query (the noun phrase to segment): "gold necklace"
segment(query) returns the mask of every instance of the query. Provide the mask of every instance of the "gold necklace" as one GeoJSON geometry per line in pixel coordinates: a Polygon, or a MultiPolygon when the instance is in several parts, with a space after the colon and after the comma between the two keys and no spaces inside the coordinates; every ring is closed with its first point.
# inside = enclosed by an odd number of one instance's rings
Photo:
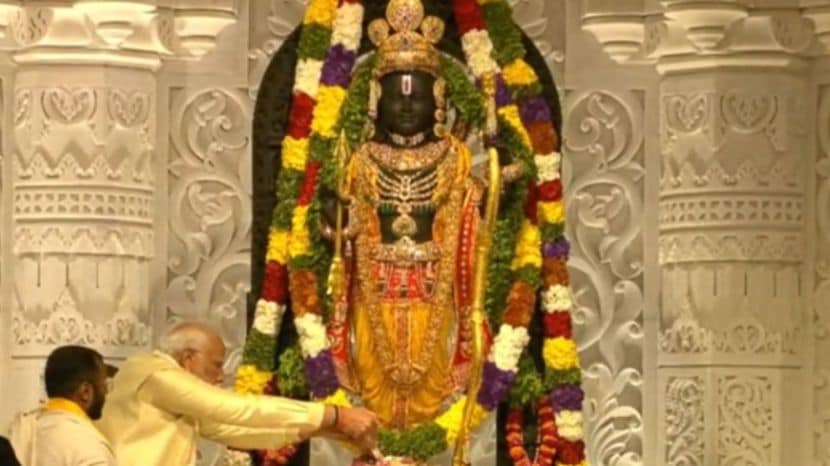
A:
{"type": "Polygon", "coordinates": [[[421,170],[433,166],[446,154],[448,146],[448,139],[442,139],[418,147],[410,148],[396,148],[386,144],[382,144],[374,141],[367,143],[367,149],[372,159],[385,168],[396,171],[406,171],[421,170]]]}
{"type": "Polygon", "coordinates": [[[399,239],[415,235],[418,229],[416,221],[411,214],[416,211],[427,212],[434,211],[435,205],[432,198],[438,184],[438,172],[437,167],[409,174],[389,173],[382,169],[378,170],[377,186],[378,194],[378,208],[383,212],[395,211],[397,215],[392,224],[392,231],[399,239]]]}

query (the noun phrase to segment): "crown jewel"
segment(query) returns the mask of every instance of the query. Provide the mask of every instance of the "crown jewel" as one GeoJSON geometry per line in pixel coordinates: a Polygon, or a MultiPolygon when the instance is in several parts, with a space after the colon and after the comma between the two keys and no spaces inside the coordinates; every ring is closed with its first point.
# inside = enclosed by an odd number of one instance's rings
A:
{"type": "Polygon", "coordinates": [[[368,33],[371,40],[378,48],[378,60],[376,72],[379,77],[397,71],[409,71],[418,70],[437,75],[440,67],[439,55],[435,45],[443,35],[444,23],[439,18],[432,16],[425,17],[424,7],[420,0],[390,0],[386,10],[386,19],[377,19],[369,25],[368,33]]]}

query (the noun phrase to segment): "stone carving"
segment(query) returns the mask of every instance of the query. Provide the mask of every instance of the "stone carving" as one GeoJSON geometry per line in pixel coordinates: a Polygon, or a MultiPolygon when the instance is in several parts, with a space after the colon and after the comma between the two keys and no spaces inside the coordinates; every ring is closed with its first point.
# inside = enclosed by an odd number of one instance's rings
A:
{"type": "MultiPolygon", "coordinates": [[[[249,134],[252,110],[249,100],[238,91],[215,88],[186,90],[174,90],[171,111],[172,130],[169,169],[169,233],[167,303],[166,322],[194,318],[207,319],[223,329],[227,345],[236,352],[245,339],[245,297],[249,286],[251,205],[250,201],[251,177],[249,134]]],[[[234,362],[226,366],[231,373],[234,362]]]]}
{"type": "Polygon", "coordinates": [[[44,7],[28,7],[19,9],[11,13],[10,26],[11,36],[18,45],[23,46],[31,45],[41,39],[46,33],[51,24],[52,16],[52,9],[44,7]]]}
{"type": "Polygon", "coordinates": [[[662,151],[676,161],[686,158],[690,153],[707,159],[710,154],[716,154],[731,133],[742,135],[764,134],[776,152],[785,152],[789,146],[789,124],[791,101],[783,94],[760,93],[746,90],[733,89],[724,92],[675,93],[664,94],[661,100],[661,129],[662,151]]]}
{"type": "Polygon", "coordinates": [[[255,19],[250,26],[250,44],[260,44],[248,52],[249,65],[248,76],[248,92],[251,99],[256,98],[263,75],[272,57],[302,18],[302,13],[306,3],[302,0],[271,0],[267,2],[252,2],[250,7],[252,11],[251,18],[255,19]]]}
{"type": "MultiPolygon", "coordinates": [[[[816,189],[815,193],[816,217],[816,253],[815,268],[813,273],[815,286],[812,302],[812,316],[815,354],[822,355],[830,351],[830,306],[826,303],[830,303],[830,210],[826,207],[830,205],[830,87],[825,86],[820,89],[820,103],[817,119],[819,149],[816,164],[816,189]]],[[[815,452],[814,450],[815,463],[824,466],[830,465],[830,362],[827,358],[817,357],[814,363],[814,397],[815,401],[813,425],[815,452]]]]}
{"type": "Polygon", "coordinates": [[[119,89],[112,89],[109,93],[108,104],[108,108],[110,116],[114,121],[124,127],[131,128],[145,123],[150,111],[150,98],[146,93],[138,92],[133,92],[129,93],[119,89]]]}
{"type": "Polygon", "coordinates": [[[587,91],[568,96],[565,114],[564,134],[566,155],[564,159],[570,163],[571,178],[566,184],[566,198],[570,200],[567,223],[573,247],[569,265],[575,297],[576,341],[580,343],[586,393],[586,437],[593,440],[589,443],[590,461],[595,464],[622,465],[642,464],[642,452],[635,445],[641,445],[643,433],[642,406],[642,367],[639,360],[627,358],[626,354],[642,346],[642,315],[643,311],[641,241],[643,206],[642,126],[642,102],[636,93],[613,94],[603,91],[587,91]]]}
{"type": "Polygon", "coordinates": [[[147,115],[151,110],[151,100],[146,92],[131,89],[59,85],[36,88],[20,88],[15,91],[15,147],[12,215],[14,219],[12,251],[15,262],[15,280],[12,313],[13,354],[35,356],[46,354],[52,345],[70,343],[95,345],[111,356],[123,355],[150,343],[149,264],[154,256],[154,234],[155,194],[148,160],[153,148],[153,129],[145,117],[134,118],[128,126],[124,116],[137,107],[128,105],[118,114],[98,105],[104,95],[133,96],[147,115]]]}
{"type": "Polygon", "coordinates": [[[35,324],[27,321],[20,313],[13,314],[12,327],[13,343],[20,346],[30,345],[34,343],[42,345],[77,344],[92,346],[125,347],[145,347],[150,341],[150,327],[139,320],[135,309],[131,309],[131,303],[125,301],[128,295],[124,295],[117,311],[108,318],[103,325],[98,325],[79,312],[75,299],[71,297],[69,290],[64,290],[56,302],[48,318],[35,324]]]}
{"type": "Polygon", "coordinates": [[[735,355],[796,355],[799,347],[800,329],[785,323],[780,331],[767,328],[758,318],[745,309],[739,312],[738,316],[730,320],[729,324],[721,328],[707,328],[702,326],[695,314],[701,313],[692,309],[687,301],[680,305],[680,314],[669,327],[661,332],[659,341],[660,349],[667,354],[713,354],[717,353],[735,355]]]}
{"type": "Polygon", "coordinates": [[[666,386],[665,418],[666,442],[665,460],[667,466],[704,466],[704,405],[705,401],[704,382],[703,377],[670,377],[666,386]]]}
{"type": "Polygon", "coordinates": [[[45,115],[48,120],[53,120],[63,124],[73,124],[89,120],[95,111],[96,103],[96,96],[93,90],[89,88],[77,88],[57,87],[43,91],[41,104],[45,115]]]}
{"type": "Polygon", "coordinates": [[[772,383],[767,378],[758,376],[726,376],[718,378],[718,456],[720,465],[744,464],[761,466],[772,465],[772,440],[771,435],[775,424],[780,421],[775,414],[772,404],[773,400],[772,383]]]}

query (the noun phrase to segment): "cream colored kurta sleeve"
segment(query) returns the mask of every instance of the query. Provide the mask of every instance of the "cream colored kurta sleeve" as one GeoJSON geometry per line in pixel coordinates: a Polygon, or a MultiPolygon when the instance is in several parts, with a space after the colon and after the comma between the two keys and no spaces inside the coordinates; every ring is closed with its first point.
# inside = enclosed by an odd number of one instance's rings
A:
{"type": "Polygon", "coordinates": [[[297,429],[289,428],[255,428],[212,422],[205,422],[200,425],[199,432],[202,437],[230,447],[243,450],[266,449],[278,449],[291,444],[296,443],[307,437],[307,433],[301,432],[297,429]]]}
{"type": "Polygon", "coordinates": [[[163,370],[155,373],[148,378],[141,388],[141,395],[150,403],[167,412],[192,418],[199,423],[201,429],[205,429],[215,437],[219,436],[232,437],[242,443],[244,435],[239,431],[233,433],[228,425],[243,428],[263,429],[251,432],[253,439],[261,438],[265,430],[274,433],[279,432],[290,441],[310,435],[322,425],[325,407],[319,403],[298,401],[280,397],[239,395],[208,384],[186,372],[177,370],[163,370]]]}

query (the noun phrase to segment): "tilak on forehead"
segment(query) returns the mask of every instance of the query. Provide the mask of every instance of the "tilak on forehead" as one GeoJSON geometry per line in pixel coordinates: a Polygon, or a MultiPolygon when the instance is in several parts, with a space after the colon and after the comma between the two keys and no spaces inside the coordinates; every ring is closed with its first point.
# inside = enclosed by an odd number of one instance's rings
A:
{"type": "Polygon", "coordinates": [[[401,85],[401,91],[403,95],[408,96],[412,95],[412,74],[407,73],[402,76],[401,85]]]}

